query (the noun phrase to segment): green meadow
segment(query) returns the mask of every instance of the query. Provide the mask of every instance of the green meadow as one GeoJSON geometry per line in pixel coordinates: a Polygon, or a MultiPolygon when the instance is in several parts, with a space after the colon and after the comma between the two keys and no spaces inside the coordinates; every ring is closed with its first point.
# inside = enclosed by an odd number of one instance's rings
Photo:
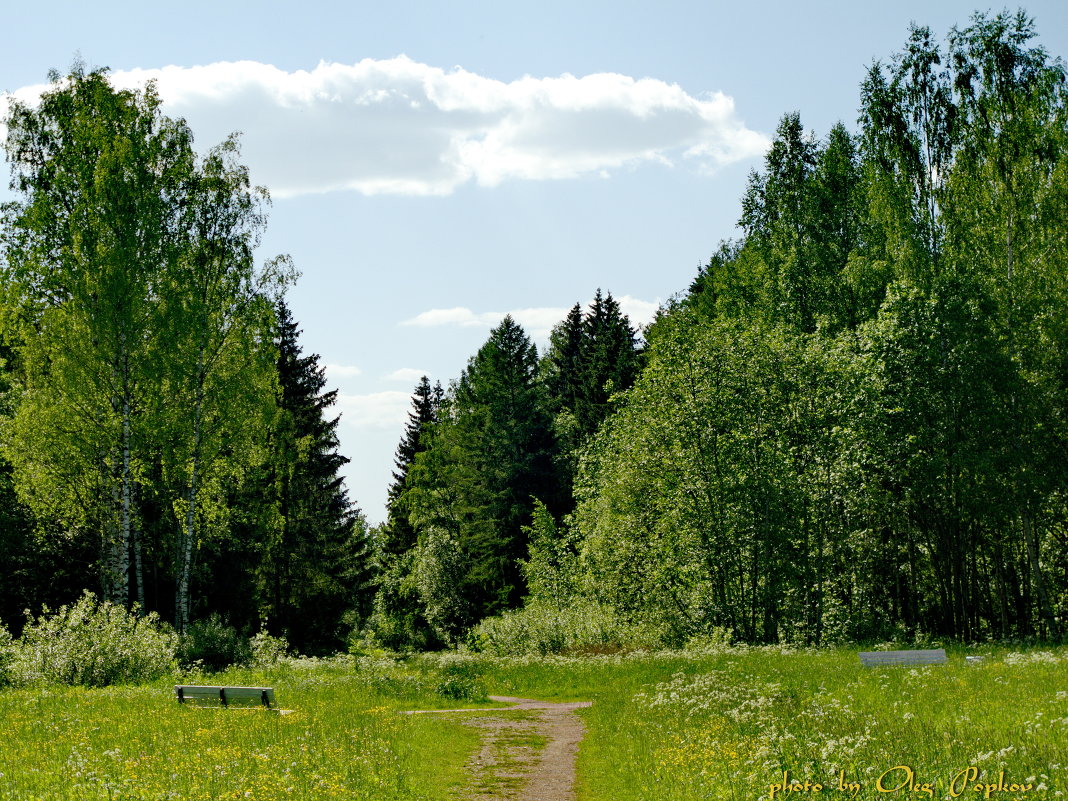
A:
{"type": "Polygon", "coordinates": [[[479,747],[478,733],[456,714],[402,715],[403,710],[484,706],[483,693],[595,702],[581,713],[588,729],[577,760],[579,801],[691,801],[701,799],[1060,798],[1068,791],[1068,648],[1019,650],[989,647],[967,652],[985,656],[979,664],[966,664],[964,650],[951,650],[948,665],[910,668],[862,669],[855,650],[798,650],[774,647],[717,647],[704,652],[664,652],[582,657],[500,658],[458,655],[287,661],[267,671],[238,670],[183,679],[200,683],[271,685],[284,712],[184,707],[174,701],[171,681],[133,687],[8,689],[0,693],[0,798],[13,800],[178,799],[464,799],[480,784],[464,765],[479,747]]]}

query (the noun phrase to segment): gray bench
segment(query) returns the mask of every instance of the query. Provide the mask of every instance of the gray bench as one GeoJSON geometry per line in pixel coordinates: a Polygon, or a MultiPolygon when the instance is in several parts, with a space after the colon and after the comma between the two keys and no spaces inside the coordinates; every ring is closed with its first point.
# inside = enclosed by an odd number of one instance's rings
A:
{"type": "Polygon", "coordinates": [[[190,685],[174,685],[175,693],[179,703],[191,702],[197,705],[218,705],[224,707],[239,707],[262,706],[271,710],[275,705],[274,688],[258,687],[198,686],[190,685]]]}
{"type": "Polygon", "coordinates": [[[928,650],[918,650],[859,652],[860,661],[864,667],[921,665],[932,664],[943,664],[947,662],[946,654],[944,649],[932,649],[928,650]]]}

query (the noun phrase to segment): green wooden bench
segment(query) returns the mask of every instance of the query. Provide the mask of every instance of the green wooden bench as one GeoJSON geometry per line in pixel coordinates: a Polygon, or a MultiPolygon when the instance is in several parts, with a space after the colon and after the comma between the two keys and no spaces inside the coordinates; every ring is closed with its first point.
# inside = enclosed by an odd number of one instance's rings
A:
{"type": "Polygon", "coordinates": [[[268,709],[275,708],[275,700],[273,688],[261,687],[242,687],[175,685],[175,693],[179,703],[191,702],[197,705],[217,705],[223,707],[245,707],[262,706],[268,709]]]}
{"type": "Polygon", "coordinates": [[[911,650],[893,651],[859,652],[860,661],[864,667],[921,665],[932,664],[943,664],[947,662],[947,657],[944,649],[931,649],[927,650],[911,650]]]}

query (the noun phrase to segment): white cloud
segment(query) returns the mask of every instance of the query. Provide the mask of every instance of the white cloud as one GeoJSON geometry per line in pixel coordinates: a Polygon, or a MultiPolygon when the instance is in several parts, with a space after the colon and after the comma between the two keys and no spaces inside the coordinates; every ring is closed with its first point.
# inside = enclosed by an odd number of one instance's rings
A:
{"type": "MultiPolygon", "coordinates": [[[[536,307],[512,310],[508,312],[477,312],[465,307],[455,307],[447,309],[430,309],[400,323],[407,326],[432,327],[450,325],[464,327],[476,326],[491,327],[497,325],[507,313],[534,338],[541,340],[546,338],[554,326],[567,316],[569,309],[562,307],[536,307]]],[[[623,313],[627,315],[632,325],[637,327],[651,322],[660,306],[659,300],[647,301],[625,295],[616,299],[623,313]]]]}
{"type": "Polygon", "coordinates": [[[362,370],[356,366],[332,364],[328,363],[324,365],[328,375],[333,380],[356,377],[362,374],[362,370]]]}
{"type": "MultiPolygon", "coordinates": [[[[367,194],[447,194],[468,181],[489,187],[509,179],[545,180],[607,174],[613,170],[646,162],[672,164],[683,162],[704,170],[764,153],[767,137],[746,127],[735,113],[733,99],[721,93],[693,97],[674,83],[610,73],[583,76],[527,77],[507,83],[457,68],[446,70],[401,57],[383,60],[366,59],[356,64],[321,63],[313,69],[287,72],[265,63],[246,61],[119,71],[111,76],[116,86],[135,87],[154,79],[168,115],[186,117],[201,146],[214,144],[236,129],[244,132],[243,155],[254,181],[267,185],[276,197],[350,189],[367,194]]],[[[14,93],[30,102],[43,88],[36,85],[14,93]]]]}
{"type": "Polygon", "coordinates": [[[496,324],[504,317],[504,313],[490,312],[478,314],[465,307],[455,307],[447,309],[432,309],[421,313],[413,318],[403,321],[401,325],[409,325],[423,327],[430,327],[444,325],[455,325],[464,327],[477,326],[491,326],[496,324]]]}
{"type": "Polygon", "coordinates": [[[407,419],[407,412],[410,405],[410,394],[402,391],[386,391],[361,395],[349,394],[338,394],[336,404],[342,415],[342,423],[353,427],[377,429],[397,428],[403,426],[407,419]]]}
{"type": "Polygon", "coordinates": [[[535,339],[543,339],[548,336],[553,326],[559,322],[567,315],[568,309],[560,307],[538,307],[512,310],[508,312],[485,312],[477,313],[466,307],[454,307],[447,309],[431,309],[401,323],[408,326],[431,327],[449,325],[464,327],[480,326],[488,328],[495,326],[508,314],[535,339]]]}
{"type": "Polygon", "coordinates": [[[411,383],[417,382],[424,376],[431,375],[428,371],[415,368],[400,368],[385,376],[384,380],[411,383]]]}
{"type": "Polygon", "coordinates": [[[636,327],[648,324],[652,321],[660,307],[660,301],[646,301],[627,295],[616,298],[622,312],[627,315],[632,325],[636,327]]]}

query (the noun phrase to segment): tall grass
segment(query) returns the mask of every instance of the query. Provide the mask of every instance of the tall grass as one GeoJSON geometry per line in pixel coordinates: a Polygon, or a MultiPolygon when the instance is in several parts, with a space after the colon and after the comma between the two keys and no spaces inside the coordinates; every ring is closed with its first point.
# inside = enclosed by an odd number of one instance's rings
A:
{"type": "Polygon", "coordinates": [[[171,683],[140,687],[20,689],[0,693],[0,729],[5,735],[0,752],[0,800],[92,801],[96,799],[179,799],[189,801],[216,799],[441,799],[467,778],[462,769],[466,756],[477,747],[477,734],[432,716],[401,716],[397,708],[456,706],[456,700],[444,698],[417,675],[387,663],[360,666],[347,660],[334,663],[290,663],[274,673],[256,673],[247,669],[201,678],[225,684],[271,684],[286,714],[255,710],[225,710],[177,705],[171,683]]]}
{"type": "Polygon", "coordinates": [[[1020,652],[986,647],[981,664],[965,664],[962,651],[951,652],[949,665],[864,670],[854,650],[820,651],[714,646],[701,653],[670,652],[584,657],[495,657],[448,654],[392,659],[283,660],[270,670],[249,667],[190,678],[192,682],[272,686],[287,713],[189,708],[176,704],[170,681],[138,687],[10,689],[0,692],[0,799],[74,801],[102,799],[368,799],[463,799],[465,787],[478,786],[463,765],[478,748],[477,733],[452,716],[398,714],[398,710],[483,705],[482,692],[557,700],[594,700],[582,713],[588,728],[578,759],[578,801],[696,801],[700,799],[769,799],[774,785],[809,782],[809,791],[776,790],[776,800],[949,799],[952,778],[973,767],[952,789],[963,799],[981,799],[1004,771],[1005,784],[1031,785],[1025,792],[990,790],[989,799],[1056,799],[1068,795],[1068,648],[1020,652]],[[913,777],[913,787],[879,793],[879,776],[885,790],[913,777]],[[840,779],[859,790],[837,790],[840,779]]]}
{"type": "Polygon", "coordinates": [[[705,654],[666,653],[580,659],[486,659],[485,681],[514,693],[595,700],[584,714],[589,729],[579,755],[581,801],[694,801],[698,799],[769,799],[774,785],[787,784],[775,798],[808,801],[829,796],[840,799],[949,798],[951,788],[964,798],[980,798],[1004,771],[1004,785],[1031,785],[1030,791],[991,791],[990,798],[1058,798],[1068,795],[1068,649],[1020,653],[984,648],[985,661],[966,665],[963,652],[952,653],[949,665],[908,668],[862,669],[855,650],[812,651],[772,648],[719,648],[705,654]]]}

